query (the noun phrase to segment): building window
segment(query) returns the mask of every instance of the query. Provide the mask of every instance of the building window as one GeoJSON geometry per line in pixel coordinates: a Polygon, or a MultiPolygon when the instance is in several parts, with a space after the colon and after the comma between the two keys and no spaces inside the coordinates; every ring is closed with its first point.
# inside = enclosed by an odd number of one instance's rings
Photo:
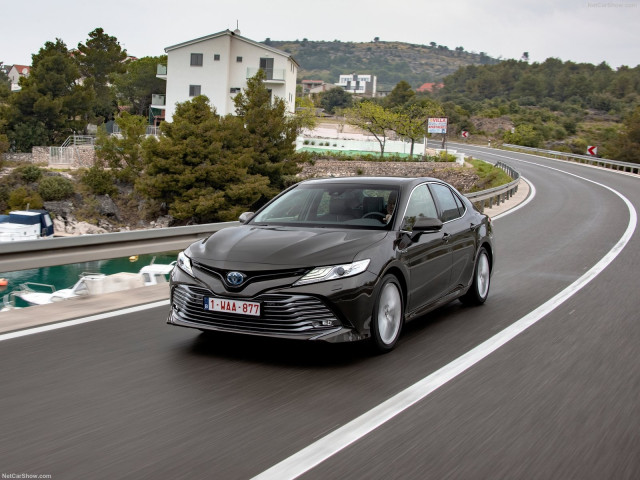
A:
{"type": "Polygon", "coordinates": [[[192,97],[198,96],[201,95],[201,85],[189,85],[189,96],[192,97]]]}
{"type": "Polygon", "coordinates": [[[192,66],[202,66],[203,64],[203,54],[201,53],[191,53],[191,57],[190,64],[192,66]]]}
{"type": "Polygon", "coordinates": [[[243,57],[241,56],[237,56],[236,58],[236,62],[238,63],[242,63],[243,57]]]}
{"type": "Polygon", "coordinates": [[[234,87],[230,88],[230,93],[232,94],[236,94],[241,92],[241,88],[237,88],[234,87]]]}
{"type": "Polygon", "coordinates": [[[220,54],[214,54],[214,61],[220,61],[220,54]]]}
{"type": "Polygon", "coordinates": [[[259,68],[263,70],[264,71],[266,75],[266,79],[269,80],[273,79],[274,65],[274,59],[272,58],[260,58],[259,64],[259,68]]]}

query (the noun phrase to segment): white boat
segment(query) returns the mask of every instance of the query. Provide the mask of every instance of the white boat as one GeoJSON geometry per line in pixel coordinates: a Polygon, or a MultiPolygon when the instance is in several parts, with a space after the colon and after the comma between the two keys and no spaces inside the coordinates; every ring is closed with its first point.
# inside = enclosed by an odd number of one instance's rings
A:
{"type": "Polygon", "coordinates": [[[75,285],[69,288],[58,290],[52,285],[41,284],[27,282],[20,285],[20,289],[14,292],[15,296],[19,298],[30,305],[40,305],[53,303],[81,296],[96,295],[117,292],[145,286],[155,285],[167,282],[170,274],[176,263],[175,261],[169,264],[158,264],[152,263],[144,267],[137,273],[122,272],[109,275],[98,273],[83,272],[75,285]]]}
{"type": "Polygon", "coordinates": [[[49,213],[45,210],[23,210],[21,211],[12,211],[7,215],[0,215],[0,242],[21,241],[52,237],[54,233],[53,223],[49,213]]]}

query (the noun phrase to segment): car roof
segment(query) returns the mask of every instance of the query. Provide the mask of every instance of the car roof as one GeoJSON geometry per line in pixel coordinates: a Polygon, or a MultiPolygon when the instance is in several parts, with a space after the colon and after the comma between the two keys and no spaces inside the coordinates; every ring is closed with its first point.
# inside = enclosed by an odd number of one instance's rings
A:
{"type": "Polygon", "coordinates": [[[320,184],[355,184],[395,186],[403,187],[410,186],[428,181],[434,181],[446,183],[438,179],[430,177],[396,177],[386,176],[382,177],[378,176],[374,177],[354,176],[349,177],[339,177],[317,178],[306,180],[299,183],[307,185],[320,184]]]}

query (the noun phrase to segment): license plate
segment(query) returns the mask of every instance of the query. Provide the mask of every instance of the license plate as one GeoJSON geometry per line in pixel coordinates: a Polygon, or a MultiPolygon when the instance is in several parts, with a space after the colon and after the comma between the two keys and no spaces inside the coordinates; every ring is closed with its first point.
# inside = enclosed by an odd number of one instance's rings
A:
{"type": "Polygon", "coordinates": [[[210,311],[222,312],[226,313],[243,315],[260,316],[260,303],[221,298],[204,297],[204,309],[210,311]]]}

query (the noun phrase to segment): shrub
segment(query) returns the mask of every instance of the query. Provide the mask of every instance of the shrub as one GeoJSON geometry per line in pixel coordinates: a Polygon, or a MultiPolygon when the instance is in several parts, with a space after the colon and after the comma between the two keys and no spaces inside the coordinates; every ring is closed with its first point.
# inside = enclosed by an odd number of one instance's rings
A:
{"type": "Polygon", "coordinates": [[[456,156],[452,154],[449,154],[445,152],[439,152],[439,153],[435,160],[437,162],[455,162],[456,160],[456,156]]]}
{"type": "Polygon", "coordinates": [[[39,183],[38,192],[44,201],[56,201],[65,199],[74,194],[74,184],[69,180],[60,176],[50,176],[42,179],[39,183]]]}
{"type": "Polygon", "coordinates": [[[30,208],[31,209],[39,209],[43,207],[43,200],[37,192],[36,192],[23,186],[15,189],[9,194],[8,203],[9,210],[17,210],[30,208]]]}
{"type": "Polygon", "coordinates": [[[114,184],[114,177],[111,172],[96,166],[91,166],[81,177],[80,181],[89,188],[90,192],[96,195],[104,195],[106,194],[113,195],[117,190],[114,184]]]}
{"type": "Polygon", "coordinates": [[[16,172],[22,180],[26,183],[32,183],[37,181],[41,178],[43,173],[41,169],[34,165],[28,165],[26,166],[17,168],[16,172]]]}

